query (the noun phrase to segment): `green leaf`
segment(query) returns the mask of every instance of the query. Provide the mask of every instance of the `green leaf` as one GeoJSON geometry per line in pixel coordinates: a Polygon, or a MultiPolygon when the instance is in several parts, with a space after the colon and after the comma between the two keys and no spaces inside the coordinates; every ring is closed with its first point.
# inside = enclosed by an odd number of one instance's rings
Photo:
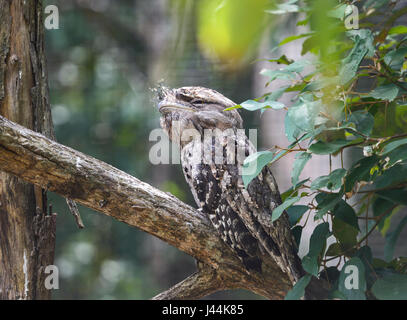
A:
{"type": "Polygon", "coordinates": [[[340,273],[337,268],[338,267],[331,266],[330,267],[326,267],[322,270],[320,271],[319,276],[322,279],[324,279],[330,282],[331,286],[335,284],[339,278],[340,273]]]}
{"type": "Polygon", "coordinates": [[[272,220],[273,222],[279,218],[284,211],[285,210],[292,205],[297,202],[302,198],[298,196],[295,197],[286,199],[281,205],[280,205],[273,210],[272,215],[272,220]]]}
{"type": "Polygon", "coordinates": [[[393,259],[394,251],[395,246],[398,238],[402,230],[405,226],[407,222],[407,216],[405,216],[399,223],[394,231],[391,232],[386,235],[386,241],[384,249],[384,259],[388,262],[392,260],[393,259]]]}
{"type": "Polygon", "coordinates": [[[381,154],[384,155],[388,154],[388,153],[402,145],[407,144],[407,138],[402,138],[404,139],[400,139],[390,142],[383,147],[381,154]]]}
{"type": "Polygon", "coordinates": [[[290,36],[287,37],[278,44],[278,46],[281,46],[285,44],[302,38],[311,36],[314,33],[307,33],[303,34],[290,36]]]}
{"type": "Polygon", "coordinates": [[[347,250],[351,248],[356,245],[357,241],[357,236],[359,232],[358,229],[355,228],[341,219],[337,218],[334,217],[332,224],[332,230],[334,235],[338,240],[341,246],[344,250],[347,250]]]}
{"type": "Polygon", "coordinates": [[[318,91],[322,89],[327,86],[327,81],[324,80],[326,79],[317,79],[315,80],[314,80],[305,85],[303,89],[301,90],[302,92],[309,91],[318,91]]]}
{"type": "Polygon", "coordinates": [[[309,181],[309,178],[302,180],[299,182],[294,186],[292,186],[283,193],[281,195],[282,200],[284,201],[288,198],[292,196],[294,196],[298,194],[298,189],[302,187],[305,183],[309,181]]]}
{"type": "Polygon", "coordinates": [[[382,236],[385,237],[390,227],[391,223],[391,219],[394,213],[394,211],[392,211],[382,219],[381,220],[378,226],[378,228],[382,236]]]}
{"type": "Polygon", "coordinates": [[[305,289],[309,283],[312,277],[310,274],[306,274],[306,275],[299,279],[292,289],[288,291],[286,295],[285,300],[299,300],[303,297],[305,293],[305,289]]]}
{"type": "Polygon", "coordinates": [[[337,219],[339,219],[348,224],[354,228],[359,231],[359,226],[357,217],[355,212],[353,208],[343,200],[341,199],[337,205],[335,207],[333,211],[334,217],[337,219]]]}
{"type": "Polygon", "coordinates": [[[284,104],[280,102],[276,101],[274,101],[267,99],[269,100],[263,101],[265,102],[260,102],[253,100],[248,100],[244,102],[239,105],[235,105],[235,106],[224,109],[224,111],[227,111],[235,109],[241,108],[245,109],[249,111],[256,111],[260,109],[264,109],[269,108],[276,109],[276,110],[284,108],[284,104]]]}
{"type": "Polygon", "coordinates": [[[363,158],[359,160],[349,169],[347,174],[344,179],[345,181],[344,185],[344,189],[346,193],[352,191],[356,183],[361,181],[365,181],[367,182],[371,180],[371,176],[370,173],[372,168],[378,164],[379,158],[375,155],[371,155],[373,156],[363,158]]]}
{"type": "Polygon", "coordinates": [[[304,270],[313,275],[317,276],[319,271],[318,258],[323,252],[325,248],[326,244],[326,240],[330,234],[329,229],[329,223],[320,223],[314,230],[312,235],[311,235],[308,254],[302,259],[302,263],[304,270]]]}
{"type": "Polygon", "coordinates": [[[376,194],[380,197],[385,199],[391,201],[396,204],[407,205],[407,189],[392,189],[394,190],[389,190],[377,191],[376,194]]]}
{"type": "Polygon", "coordinates": [[[388,274],[377,280],[373,285],[371,290],[377,299],[384,300],[407,300],[407,275],[393,274],[388,274]]]}
{"type": "Polygon", "coordinates": [[[352,145],[360,142],[364,140],[361,138],[356,138],[358,139],[350,140],[346,140],[340,139],[329,142],[327,142],[319,141],[311,145],[308,149],[311,152],[315,154],[333,154],[339,151],[343,148],[343,147],[352,145]]]}
{"type": "Polygon", "coordinates": [[[285,134],[289,142],[293,142],[294,141],[301,135],[302,131],[296,124],[289,116],[288,113],[286,113],[285,118],[285,134]]]}
{"type": "Polygon", "coordinates": [[[407,160],[407,144],[404,144],[389,152],[387,156],[389,159],[387,166],[392,166],[397,162],[407,160]]]}
{"type": "Polygon", "coordinates": [[[339,77],[335,76],[327,77],[323,77],[323,76],[310,82],[302,89],[302,92],[309,91],[318,91],[324,88],[331,86],[337,85],[339,81],[339,77]]]}
{"type": "Polygon", "coordinates": [[[349,122],[351,122],[355,124],[356,128],[357,131],[369,136],[371,133],[373,128],[374,122],[374,117],[368,112],[361,110],[360,111],[356,111],[352,112],[349,118],[349,122]]]}
{"type": "Polygon", "coordinates": [[[345,15],[346,8],[349,6],[346,4],[340,4],[333,9],[327,12],[327,14],[330,18],[331,17],[339,19],[344,19],[345,15]]]}
{"type": "Polygon", "coordinates": [[[373,259],[372,252],[371,248],[369,246],[365,245],[360,248],[359,249],[355,254],[354,256],[358,257],[363,263],[365,267],[366,275],[368,275],[372,270],[373,272],[372,267],[373,259]]]}
{"type": "Polygon", "coordinates": [[[304,67],[311,64],[311,62],[307,60],[303,59],[304,60],[298,60],[291,64],[286,67],[285,70],[286,71],[294,72],[299,73],[303,71],[304,67]]]}
{"type": "Polygon", "coordinates": [[[296,185],[299,180],[299,177],[307,162],[311,159],[312,155],[310,153],[306,152],[301,152],[296,154],[295,159],[293,166],[292,176],[291,180],[293,185],[296,185]]]}
{"type": "Polygon", "coordinates": [[[287,213],[289,218],[290,225],[291,227],[295,225],[301,218],[305,212],[309,209],[309,207],[305,205],[293,205],[295,206],[288,207],[286,210],[287,213]]]}
{"type": "Polygon", "coordinates": [[[326,256],[338,256],[342,254],[342,250],[340,245],[337,241],[336,243],[332,243],[329,247],[326,253],[326,256]]]}
{"type": "Polygon", "coordinates": [[[271,100],[274,101],[280,98],[283,94],[290,86],[284,86],[280,88],[279,88],[268,94],[267,95],[265,99],[265,101],[271,100]]]}
{"type": "Polygon", "coordinates": [[[397,164],[388,169],[380,176],[375,180],[375,188],[380,189],[391,186],[392,185],[397,185],[404,182],[407,182],[407,165],[405,164],[397,164]]]}
{"type": "Polygon", "coordinates": [[[394,84],[385,84],[387,85],[382,85],[374,89],[374,90],[370,92],[370,96],[376,99],[382,100],[393,101],[397,96],[399,92],[399,87],[394,84]]]}
{"type": "Polygon", "coordinates": [[[407,26],[401,25],[393,27],[389,30],[388,34],[390,35],[397,34],[403,34],[407,33],[407,26]]]}
{"type": "Polygon", "coordinates": [[[382,234],[384,237],[390,225],[391,217],[393,211],[392,208],[396,205],[391,201],[387,200],[380,197],[376,197],[372,205],[373,213],[374,217],[378,217],[379,216],[384,215],[381,219],[380,223],[378,225],[378,229],[382,234]]]}
{"type": "Polygon", "coordinates": [[[320,219],[325,214],[329,211],[333,209],[339,201],[341,201],[343,194],[343,192],[340,192],[336,193],[319,193],[315,198],[318,203],[317,207],[318,211],[314,218],[316,219],[320,219]]]}
{"type": "Polygon", "coordinates": [[[302,47],[301,54],[303,57],[306,53],[310,52],[316,54],[318,54],[319,48],[318,37],[314,35],[313,35],[303,41],[302,47]]]}
{"type": "Polygon", "coordinates": [[[300,243],[303,227],[301,226],[296,226],[291,230],[295,240],[298,248],[300,247],[300,243]]]}
{"type": "Polygon", "coordinates": [[[396,272],[406,274],[407,268],[407,257],[399,257],[394,259],[389,263],[391,268],[395,270],[396,272]]]}
{"type": "Polygon", "coordinates": [[[356,74],[358,70],[360,64],[363,59],[366,55],[371,56],[374,54],[373,37],[370,30],[363,29],[359,30],[353,30],[346,33],[351,37],[355,44],[348,56],[342,60],[342,66],[339,75],[340,79],[340,83],[343,85],[349,82],[356,74]]]}
{"type": "Polygon", "coordinates": [[[301,130],[306,131],[310,131],[314,129],[315,123],[316,118],[319,113],[320,109],[320,102],[316,101],[304,101],[298,105],[294,105],[288,109],[287,114],[291,121],[295,126],[301,130]]]}
{"type": "Polygon", "coordinates": [[[291,63],[293,63],[293,60],[290,59],[285,56],[287,55],[283,55],[278,58],[276,59],[270,59],[266,61],[271,62],[275,62],[279,64],[283,64],[288,65],[291,63]]]}
{"type": "Polygon", "coordinates": [[[373,57],[375,53],[374,38],[371,30],[369,29],[359,29],[355,30],[351,30],[346,32],[347,36],[348,36],[355,42],[355,46],[358,42],[358,44],[367,48],[368,49],[367,56],[368,57],[373,57]]]}
{"type": "Polygon", "coordinates": [[[338,290],[334,290],[334,291],[330,293],[329,298],[337,300],[346,300],[347,298],[343,293],[338,290]]]}
{"type": "Polygon", "coordinates": [[[315,179],[311,184],[310,188],[311,190],[315,190],[323,188],[327,186],[329,182],[329,175],[325,175],[327,176],[321,176],[315,179]]]}
{"type": "Polygon", "coordinates": [[[263,151],[252,154],[245,159],[242,170],[242,179],[246,188],[251,181],[258,175],[265,165],[267,165],[274,157],[274,153],[270,151],[263,151]]]}
{"type": "Polygon", "coordinates": [[[269,82],[271,82],[275,80],[276,79],[293,80],[296,78],[295,74],[289,71],[284,70],[274,70],[264,69],[260,71],[260,73],[261,75],[266,76],[269,78],[269,82]]]}
{"type": "Polygon", "coordinates": [[[313,256],[307,256],[309,255],[302,257],[302,265],[305,271],[311,274],[316,276],[317,275],[319,271],[318,258],[313,256]]]}
{"type": "Polygon", "coordinates": [[[400,68],[404,61],[404,59],[407,54],[407,47],[403,47],[395,50],[392,50],[384,56],[384,62],[392,68],[400,68]]]}
{"type": "Polygon", "coordinates": [[[321,176],[317,178],[312,182],[310,187],[312,191],[313,190],[321,189],[325,187],[326,187],[331,190],[335,190],[339,188],[342,184],[342,179],[345,175],[347,170],[340,168],[333,171],[328,175],[324,176],[321,176]]]}
{"type": "Polygon", "coordinates": [[[242,103],[241,104],[242,108],[243,108],[247,110],[252,111],[258,110],[264,108],[280,109],[284,108],[284,104],[280,102],[276,101],[267,100],[263,102],[259,102],[252,100],[248,100],[242,103]]]}
{"type": "Polygon", "coordinates": [[[388,268],[389,265],[390,264],[385,261],[381,259],[375,258],[373,258],[372,261],[372,266],[376,269],[381,269],[388,268]]]}
{"type": "Polygon", "coordinates": [[[306,18],[297,22],[296,26],[303,26],[307,25],[309,21],[309,17],[306,18]]]}
{"type": "MultiPolygon", "coordinates": [[[[268,103],[270,101],[275,104],[275,103],[279,103],[281,102],[277,102],[277,101],[289,87],[290,86],[284,86],[272,92],[265,95],[265,98],[264,103],[268,103]]],[[[266,107],[261,109],[261,113],[262,113],[267,109],[267,105],[266,107]]],[[[272,107],[274,109],[278,109],[280,108],[272,107]]],[[[283,105],[284,108],[284,103],[280,103],[283,105]]]]}
{"type": "Polygon", "coordinates": [[[358,257],[354,257],[346,262],[342,268],[339,279],[338,284],[338,290],[344,294],[348,300],[365,300],[366,298],[365,294],[366,286],[365,269],[364,265],[358,257]]]}

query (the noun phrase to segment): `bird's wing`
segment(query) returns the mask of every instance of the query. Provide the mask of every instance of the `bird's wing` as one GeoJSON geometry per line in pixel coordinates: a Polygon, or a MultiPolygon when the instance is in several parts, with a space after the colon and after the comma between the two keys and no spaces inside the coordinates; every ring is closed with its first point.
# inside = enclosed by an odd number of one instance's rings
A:
{"type": "Polygon", "coordinates": [[[277,206],[281,204],[281,198],[275,180],[269,167],[267,166],[262,169],[259,175],[250,182],[246,189],[240,189],[244,199],[240,205],[243,209],[246,203],[246,209],[252,214],[255,225],[259,224],[261,226],[257,226],[258,238],[264,247],[280,266],[292,279],[295,282],[304,275],[304,271],[302,267],[301,262],[297,254],[298,248],[291,231],[287,213],[284,212],[276,221],[272,222],[272,212],[277,206]]]}
{"type": "MultiPolygon", "coordinates": [[[[284,212],[277,221],[272,221],[272,211],[282,203],[277,184],[269,166],[265,166],[258,175],[249,184],[245,189],[240,171],[238,175],[238,180],[235,185],[237,195],[239,194],[231,205],[235,205],[241,216],[245,218],[246,225],[253,226],[249,228],[265,249],[274,259],[283,271],[287,273],[294,283],[305,274],[297,253],[298,248],[291,231],[287,213],[284,212]]],[[[237,148],[244,147],[251,154],[256,151],[250,141],[246,136],[242,137],[237,136],[237,148]]],[[[237,158],[237,168],[241,168],[244,160],[237,158]]]]}
{"type": "Polygon", "coordinates": [[[211,164],[202,163],[202,159],[195,149],[194,142],[191,142],[181,150],[181,161],[185,178],[189,185],[195,200],[200,209],[207,214],[213,225],[223,239],[236,253],[248,270],[252,270],[261,271],[261,261],[258,256],[259,252],[258,242],[249,231],[236,211],[228,204],[227,194],[221,185],[221,178],[225,168],[222,164],[214,166],[211,164]]]}
{"type": "Polygon", "coordinates": [[[245,188],[242,180],[241,173],[244,157],[238,157],[242,153],[246,155],[253,153],[255,150],[249,139],[244,135],[229,135],[227,139],[221,140],[223,152],[223,160],[215,159],[214,144],[204,144],[203,149],[204,155],[205,149],[212,148],[212,150],[205,150],[213,157],[207,164],[203,164],[199,154],[191,149],[184,154],[185,157],[191,156],[187,162],[184,158],[183,163],[191,164],[189,176],[184,172],[192,190],[196,201],[203,211],[207,212],[213,224],[220,232],[223,238],[232,248],[236,248],[251,257],[255,255],[255,250],[259,244],[271,255],[283,271],[287,273],[295,283],[304,273],[299,259],[297,255],[297,246],[291,232],[286,212],[276,221],[272,222],[271,218],[273,209],[282,203],[277,185],[269,167],[264,167],[259,175],[245,188]],[[235,157],[231,160],[228,155],[235,152],[235,157]],[[238,148],[243,148],[243,153],[238,148]]]}

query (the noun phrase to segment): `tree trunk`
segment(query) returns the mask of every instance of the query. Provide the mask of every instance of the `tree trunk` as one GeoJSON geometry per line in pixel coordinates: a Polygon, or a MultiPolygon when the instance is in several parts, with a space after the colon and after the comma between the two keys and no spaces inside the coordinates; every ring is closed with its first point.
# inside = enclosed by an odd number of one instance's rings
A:
{"type": "MultiPolygon", "coordinates": [[[[51,292],[45,288],[44,281],[47,275],[44,271],[45,267],[53,264],[55,240],[55,215],[47,215],[47,205],[46,192],[41,188],[25,182],[15,176],[1,172],[0,177],[0,299],[49,299],[51,292]]],[[[26,127],[54,139],[48,96],[47,74],[45,69],[43,21],[43,10],[41,1],[5,0],[0,0],[0,114],[26,127]]]]}

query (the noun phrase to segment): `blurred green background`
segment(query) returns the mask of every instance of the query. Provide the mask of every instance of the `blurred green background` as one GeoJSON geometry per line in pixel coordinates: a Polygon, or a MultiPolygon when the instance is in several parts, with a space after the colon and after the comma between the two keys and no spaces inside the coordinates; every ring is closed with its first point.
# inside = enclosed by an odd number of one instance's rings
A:
{"type": "MultiPolygon", "coordinates": [[[[253,62],[258,54],[261,40],[271,21],[264,11],[270,0],[249,0],[235,1],[213,0],[192,1],[184,0],[123,0],[119,1],[101,0],[46,0],[44,5],[53,4],[59,8],[59,30],[46,30],[46,47],[53,119],[57,137],[59,142],[102,160],[143,180],[162,190],[171,192],[182,200],[195,205],[182,173],[178,165],[151,165],[148,158],[149,150],[153,143],[149,141],[149,131],[159,127],[159,114],[154,103],[151,88],[161,81],[172,87],[199,85],[216,89],[235,101],[240,102],[253,97],[253,78],[256,73],[253,62]]],[[[58,215],[56,256],[55,263],[60,269],[60,289],[54,291],[53,299],[148,299],[186,277],[196,269],[193,258],[149,235],[84,207],[79,207],[86,227],[82,231],[77,228],[62,197],[50,193],[50,201],[58,215]]],[[[259,297],[247,291],[237,291],[216,293],[212,298],[234,299],[259,297]]],[[[258,127],[260,118],[244,113],[246,127],[258,127]]]]}

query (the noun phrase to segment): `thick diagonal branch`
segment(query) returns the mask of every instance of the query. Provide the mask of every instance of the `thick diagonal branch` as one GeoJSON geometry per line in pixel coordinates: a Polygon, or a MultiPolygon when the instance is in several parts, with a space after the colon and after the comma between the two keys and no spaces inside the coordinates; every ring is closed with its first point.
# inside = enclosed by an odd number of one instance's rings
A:
{"type": "Polygon", "coordinates": [[[205,215],[168,193],[163,192],[101,161],[62,145],[0,116],[0,170],[13,174],[29,182],[73,200],[95,210],[147,232],[161,239],[194,257],[215,270],[218,290],[233,288],[244,288],[272,299],[281,299],[291,285],[287,275],[283,273],[269,257],[263,256],[264,274],[248,274],[241,263],[232,252],[220,239],[205,215]]]}

